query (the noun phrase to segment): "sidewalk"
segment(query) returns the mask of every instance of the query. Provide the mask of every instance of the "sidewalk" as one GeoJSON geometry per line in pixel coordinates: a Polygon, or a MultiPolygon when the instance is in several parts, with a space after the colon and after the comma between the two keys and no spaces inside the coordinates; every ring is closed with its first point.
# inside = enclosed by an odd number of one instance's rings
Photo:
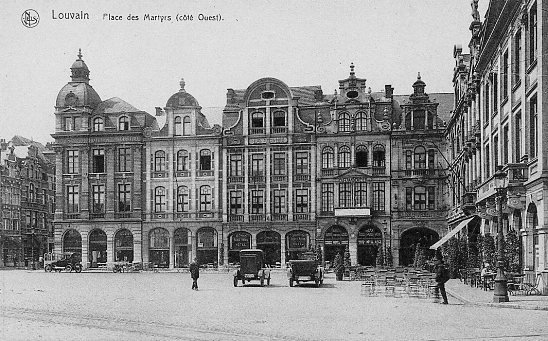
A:
{"type": "Polygon", "coordinates": [[[504,308],[536,310],[544,310],[548,311],[548,296],[543,296],[533,295],[529,296],[521,295],[509,295],[509,302],[499,303],[494,303],[493,298],[494,294],[492,290],[485,291],[480,288],[472,287],[463,283],[458,279],[451,279],[446,284],[446,290],[448,294],[467,304],[504,308]]]}

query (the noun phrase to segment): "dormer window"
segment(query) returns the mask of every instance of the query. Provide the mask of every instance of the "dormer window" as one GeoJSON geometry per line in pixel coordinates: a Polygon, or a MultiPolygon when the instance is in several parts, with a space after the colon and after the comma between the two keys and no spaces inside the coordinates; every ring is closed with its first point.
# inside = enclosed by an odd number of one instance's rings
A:
{"type": "Polygon", "coordinates": [[[347,92],[346,95],[347,98],[352,99],[357,98],[359,94],[358,95],[358,91],[354,90],[351,90],[347,92]]]}
{"type": "Polygon", "coordinates": [[[93,119],[93,131],[103,131],[104,129],[104,122],[102,118],[98,117],[93,119]]]}
{"type": "Polygon", "coordinates": [[[119,120],[119,124],[118,129],[121,131],[125,130],[129,130],[129,118],[126,116],[121,116],[119,120]]]}
{"type": "Polygon", "coordinates": [[[261,94],[261,98],[264,100],[270,100],[274,99],[275,95],[276,94],[272,91],[263,91],[261,94]]]}

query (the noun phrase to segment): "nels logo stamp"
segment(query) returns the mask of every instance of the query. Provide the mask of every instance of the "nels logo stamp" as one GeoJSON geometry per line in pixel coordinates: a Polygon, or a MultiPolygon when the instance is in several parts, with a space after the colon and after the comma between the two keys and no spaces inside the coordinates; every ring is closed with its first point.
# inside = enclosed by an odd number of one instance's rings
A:
{"type": "Polygon", "coordinates": [[[21,17],[21,21],[24,26],[28,28],[32,28],[37,26],[40,20],[39,14],[34,10],[32,9],[28,9],[23,12],[23,13],[21,17]]]}

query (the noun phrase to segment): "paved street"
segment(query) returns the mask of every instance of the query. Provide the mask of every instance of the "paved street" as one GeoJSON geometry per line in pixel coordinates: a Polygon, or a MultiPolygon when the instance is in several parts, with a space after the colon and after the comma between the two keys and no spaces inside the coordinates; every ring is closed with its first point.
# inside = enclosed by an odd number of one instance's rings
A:
{"type": "Polygon", "coordinates": [[[336,282],[330,273],[322,288],[306,287],[289,287],[284,273],[275,273],[270,287],[249,286],[233,288],[231,274],[203,273],[199,281],[200,291],[192,291],[189,273],[128,273],[124,274],[102,273],[50,273],[16,270],[0,272],[1,288],[0,300],[1,324],[0,340],[269,340],[525,340],[548,340],[548,312],[482,307],[464,305],[450,297],[450,305],[446,306],[419,299],[370,297],[360,296],[360,282],[336,282]]]}

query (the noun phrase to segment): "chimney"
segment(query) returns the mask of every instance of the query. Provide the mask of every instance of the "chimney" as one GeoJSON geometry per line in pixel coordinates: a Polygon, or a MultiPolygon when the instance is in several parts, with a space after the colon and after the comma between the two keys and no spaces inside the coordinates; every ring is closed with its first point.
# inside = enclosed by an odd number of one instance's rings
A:
{"type": "Polygon", "coordinates": [[[390,86],[392,85],[385,85],[385,98],[392,98],[393,96],[393,91],[395,89],[390,86]]]}

